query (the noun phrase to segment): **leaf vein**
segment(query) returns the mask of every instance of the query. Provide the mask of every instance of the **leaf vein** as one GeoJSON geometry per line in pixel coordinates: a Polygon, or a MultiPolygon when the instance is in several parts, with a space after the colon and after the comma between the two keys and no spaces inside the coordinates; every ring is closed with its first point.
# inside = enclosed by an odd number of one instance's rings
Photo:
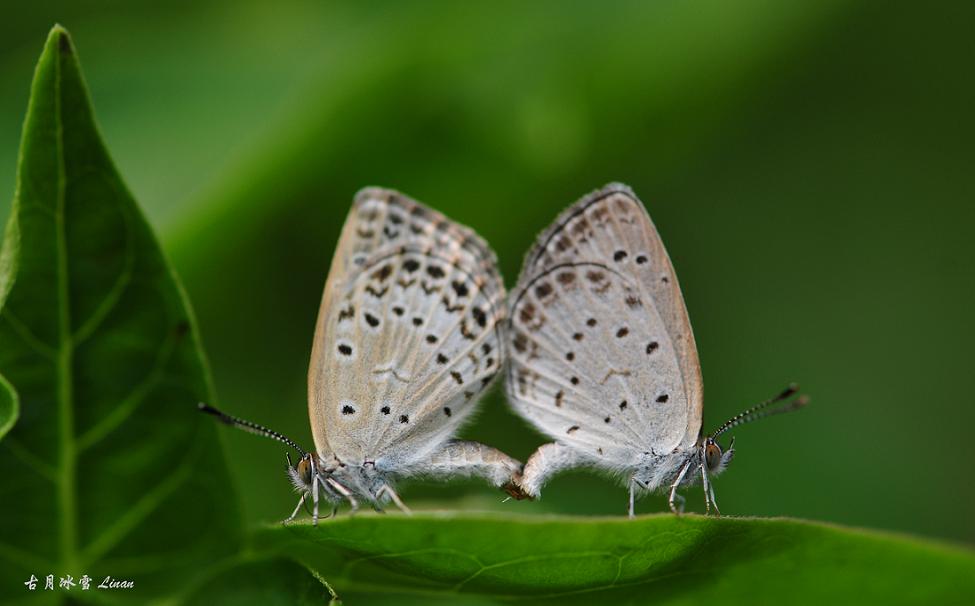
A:
{"type": "Polygon", "coordinates": [[[167,364],[175,348],[175,337],[171,334],[159,349],[155,362],[141,382],[131,390],[127,396],[104,418],[78,438],[77,447],[79,453],[86,450],[117,428],[138,409],[152,389],[158,383],[167,364]]]}
{"type": "Polygon", "coordinates": [[[119,210],[123,217],[126,225],[125,234],[125,250],[122,270],[111,288],[102,301],[88,319],[82,323],[75,333],[74,342],[76,347],[90,337],[105,320],[118,303],[132,279],[135,263],[135,255],[132,243],[132,234],[129,225],[129,216],[120,205],[119,210]]]}
{"type": "Polygon", "coordinates": [[[433,547],[394,553],[390,553],[374,554],[357,558],[349,561],[344,565],[340,574],[348,576],[352,568],[361,563],[374,560],[402,558],[417,555],[440,553],[453,556],[462,557],[472,561],[476,565],[483,568],[484,566],[476,557],[458,550],[447,548],[439,548],[433,547]]]}
{"type": "Polygon", "coordinates": [[[3,316],[11,327],[26,345],[40,355],[52,361],[56,360],[57,356],[57,349],[43,341],[32,332],[29,327],[16,317],[9,308],[4,309],[3,316]]]}
{"type": "Polygon", "coordinates": [[[55,484],[58,479],[57,469],[53,466],[46,462],[23,446],[17,439],[12,436],[7,436],[3,442],[14,456],[22,462],[40,475],[55,484]]]}
{"type": "Polygon", "coordinates": [[[0,557],[8,561],[12,565],[18,566],[22,568],[30,567],[39,570],[51,569],[51,562],[45,558],[6,543],[0,542],[0,557]]]}
{"type": "Polygon", "coordinates": [[[187,457],[176,470],[145,495],[116,520],[114,524],[103,531],[83,551],[85,561],[90,563],[96,561],[116,546],[135,528],[163,503],[167,497],[171,494],[184,482],[188,479],[193,468],[191,457],[187,457]]]}
{"type": "Polygon", "coordinates": [[[56,268],[59,341],[57,349],[57,394],[60,480],[57,484],[57,500],[61,528],[60,541],[61,565],[70,568],[77,568],[77,529],[76,458],[74,438],[73,344],[71,338],[70,297],[65,216],[67,170],[64,149],[64,123],[62,103],[63,56],[55,59],[55,119],[57,171],[55,218],[56,250],[56,268]]]}

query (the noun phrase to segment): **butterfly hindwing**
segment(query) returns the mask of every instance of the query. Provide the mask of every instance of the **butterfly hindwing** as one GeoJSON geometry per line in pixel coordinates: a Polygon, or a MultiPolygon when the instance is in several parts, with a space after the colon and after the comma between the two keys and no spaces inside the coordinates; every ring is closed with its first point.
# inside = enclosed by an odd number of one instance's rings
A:
{"type": "Polygon", "coordinates": [[[583,262],[554,265],[534,278],[518,291],[512,305],[509,388],[517,410],[555,439],[573,445],[590,456],[618,463],[631,460],[642,451],[675,448],[683,437],[686,409],[673,347],[654,308],[646,306],[638,289],[622,275],[600,263],[583,262]]]}

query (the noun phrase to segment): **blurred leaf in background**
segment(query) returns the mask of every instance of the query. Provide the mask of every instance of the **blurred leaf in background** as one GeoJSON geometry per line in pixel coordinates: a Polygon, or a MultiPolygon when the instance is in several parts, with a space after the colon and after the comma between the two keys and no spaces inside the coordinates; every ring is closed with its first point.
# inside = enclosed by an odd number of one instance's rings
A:
{"type": "MultiPolygon", "coordinates": [[[[0,66],[0,185],[11,191],[16,137],[34,45],[53,20],[62,19],[82,41],[107,140],[163,235],[197,308],[222,400],[230,411],[274,426],[308,443],[305,377],[315,314],[335,240],[354,191],[368,183],[396,187],[478,230],[496,248],[510,284],[535,233],[577,197],[614,179],[629,183],[647,203],[681,279],[704,365],[707,427],[798,379],[815,398],[807,412],[739,430],[735,469],[717,482],[723,510],[742,515],[794,515],[975,541],[975,485],[959,481],[954,464],[975,458],[967,429],[975,419],[975,402],[965,385],[973,336],[973,194],[970,143],[975,137],[975,83],[968,76],[974,7],[968,4],[750,2],[461,5],[381,3],[346,8],[309,3],[268,6],[258,2],[88,7],[18,5],[8,22],[0,66]]],[[[280,519],[289,512],[291,497],[276,448],[248,436],[225,436],[250,521],[280,519]]],[[[571,474],[554,481],[539,503],[507,503],[504,510],[623,514],[626,492],[587,474],[571,474]]],[[[467,434],[524,458],[541,442],[495,395],[467,434]]],[[[405,492],[410,503],[475,495],[494,500],[482,487],[413,486],[405,492]]],[[[663,500],[646,499],[642,511],[663,510],[663,500]]]]}
{"type": "MultiPolygon", "coordinates": [[[[0,594],[27,597],[23,582],[33,575],[90,576],[99,584],[107,576],[124,580],[138,579],[135,591],[118,593],[113,598],[141,604],[200,574],[212,562],[237,551],[241,527],[235,494],[213,425],[196,412],[195,402],[212,399],[212,391],[190,311],[148,225],[118,175],[97,132],[77,58],[66,30],[53,28],[36,69],[23,135],[14,204],[0,256],[0,368],[19,393],[22,410],[11,431],[0,442],[0,475],[3,479],[0,513],[0,594]]],[[[2,410],[16,400],[5,380],[2,410]]]]}
{"type": "Polygon", "coordinates": [[[13,387],[4,377],[0,376],[0,441],[8,433],[15,423],[19,415],[19,399],[13,387]]]}

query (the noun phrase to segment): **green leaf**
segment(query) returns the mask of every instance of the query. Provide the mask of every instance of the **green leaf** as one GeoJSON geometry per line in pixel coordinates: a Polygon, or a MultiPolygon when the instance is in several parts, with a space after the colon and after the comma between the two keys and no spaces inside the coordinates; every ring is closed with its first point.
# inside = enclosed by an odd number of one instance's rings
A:
{"type": "Polygon", "coordinates": [[[349,604],[352,596],[382,593],[447,599],[491,599],[499,601],[530,598],[532,603],[716,603],[724,604],[787,603],[791,604],[858,603],[962,603],[975,594],[975,554],[969,550],[914,538],[787,519],[712,518],[693,515],[651,515],[634,519],[491,515],[424,514],[407,517],[395,515],[346,517],[313,526],[308,523],[270,526],[261,531],[257,543],[276,553],[287,554],[322,575],[349,604]]]}
{"type": "Polygon", "coordinates": [[[212,395],[191,312],[149,226],[118,175],[99,136],[73,45],[66,31],[56,26],[51,32],[36,69],[23,135],[14,204],[0,260],[0,369],[16,388],[22,403],[19,420],[0,444],[0,475],[4,478],[0,507],[0,593],[20,589],[31,574],[134,580],[136,589],[112,593],[114,599],[139,602],[168,591],[209,562],[236,549],[240,529],[235,498],[212,424],[196,412],[195,403],[212,395]]]}
{"type": "Polygon", "coordinates": [[[19,415],[19,400],[16,392],[7,380],[0,374],[0,441],[11,430],[19,415]]]}
{"type": "Polygon", "coordinates": [[[239,562],[235,561],[221,570],[217,571],[204,583],[194,588],[179,601],[184,606],[209,606],[215,604],[269,606],[325,606],[340,606],[341,602],[331,590],[327,582],[311,573],[303,566],[287,559],[281,558],[267,560],[249,561],[243,556],[239,562]]]}

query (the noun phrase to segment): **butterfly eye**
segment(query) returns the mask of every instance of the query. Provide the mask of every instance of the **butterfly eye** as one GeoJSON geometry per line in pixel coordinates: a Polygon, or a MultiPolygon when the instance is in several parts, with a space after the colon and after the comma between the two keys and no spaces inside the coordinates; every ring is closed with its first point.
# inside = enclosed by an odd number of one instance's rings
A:
{"type": "Polygon", "coordinates": [[[306,484],[311,484],[311,466],[310,459],[307,455],[298,462],[297,469],[298,475],[302,482],[306,484]]]}
{"type": "Polygon", "coordinates": [[[706,463],[709,470],[714,470],[718,468],[721,462],[722,454],[720,446],[715,442],[709,440],[705,448],[706,463]]]}

